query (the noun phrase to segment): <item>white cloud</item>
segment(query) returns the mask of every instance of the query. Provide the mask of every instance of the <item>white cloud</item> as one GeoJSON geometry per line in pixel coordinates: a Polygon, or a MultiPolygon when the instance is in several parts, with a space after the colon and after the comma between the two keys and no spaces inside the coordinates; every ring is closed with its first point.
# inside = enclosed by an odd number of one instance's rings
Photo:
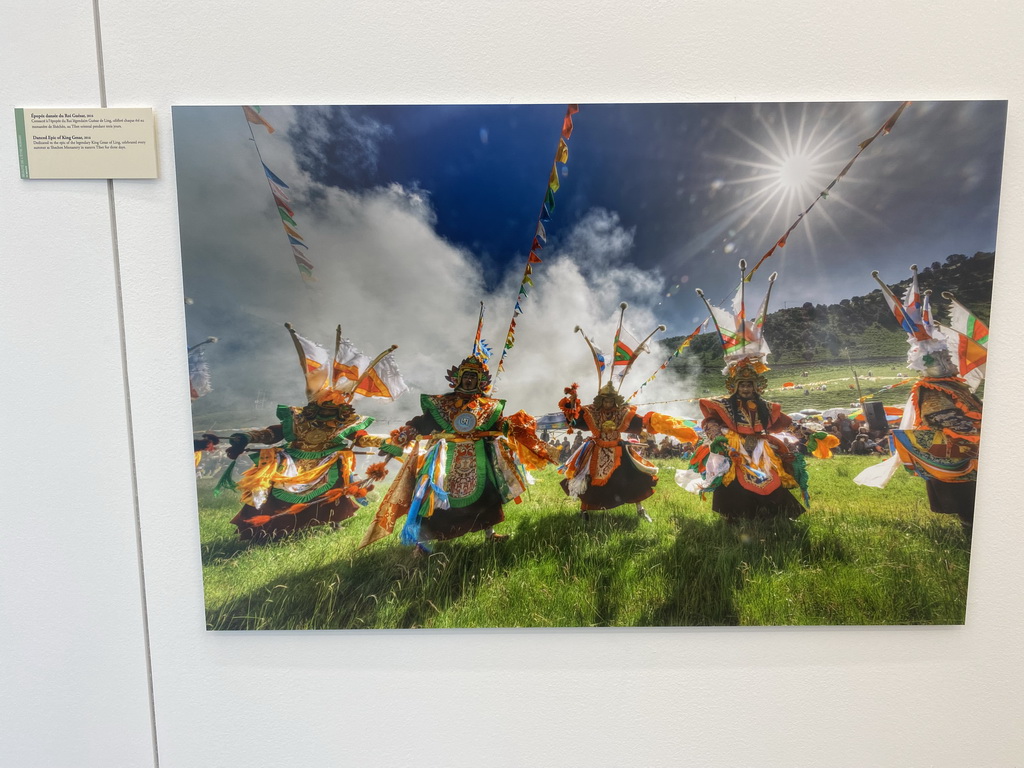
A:
{"type": "MultiPolygon", "coordinates": [[[[487,306],[484,336],[495,350],[491,369],[494,376],[523,272],[517,266],[490,295],[485,292],[483,274],[474,255],[440,237],[434,229],[436,216],[426,193],[394,184],[359,194],[315,183],[301,170],[287,140],[258,137],[265,162],[290,185],[298,228],[307,242],[318,280],[313,291],[302,284],[249,141],[233,142],[231,151],[213,152],[209,133],[193,144],[185,137],[178,149],[186,290],[197,301],[189,310],[189,338],[218,335],[223,341],[208,352],[215,392],[196,403],[196,428],[253,425],[274,422],[273,404],[303,401],[302,377],[284,322],[291,322],[301,334],[330,347],[337,323],[355,344],[371,355],[393,343],[400,345],[395,357],[412,390],[397,402],[361,401],[358,408],[388,424],[403,421],[418,411],[418,392],[448,392],[443,373],[470,353],[481,299],[487,306]]],[[[516,343],[497,382],[496,395],[508,400],[507,414],[522,409],[536,415],[556,410],[564,386],[578,380],[581,396],[590,399],[596,390],[596,376],[589,351],[574,327],[579,324],[610,354],[620,301],[630,302],[625,325],[640,339],[659,323],[653,309],[665,289],[659,273],[639,270],[629,263],[635,232],[622,226],[616,213],[595,208],[582,218],[559,249],[544,249],[517,324],[516,343]]],[[[643,400],[678,400],[688,395],[666,374],[644,390],[643,400]]],[[[639,361],[622,390],[630,395],[665,357],[659,351],[639,361]]],[[[671,403],[658,411],[691,416],[696,407],[671,403]]],[[[273,119],[287,126],[288,115],[276,114],[273,119]]],[[[220,138],[231,138],[235,125],[220,138]]]]}

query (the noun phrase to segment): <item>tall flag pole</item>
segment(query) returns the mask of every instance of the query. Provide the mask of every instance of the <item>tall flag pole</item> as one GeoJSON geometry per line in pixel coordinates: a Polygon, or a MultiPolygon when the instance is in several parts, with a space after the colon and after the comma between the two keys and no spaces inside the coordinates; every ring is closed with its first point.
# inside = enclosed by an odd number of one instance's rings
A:
{"type": "Polygon", "coordinates": [[[250,134],[281,221],[292,255],[303,281],[308,285],[316,280],[313,274],[314,266],[308,255],[309,249],[298,229],[298,225],[294,218],[294,211],[290,206],[290,199],[285,191],[290,187],[271,170],[264,161],[252,126],[257,125],[265,127],[270,135],[275,132],[274,127],[261,116],[259,106],[242,106],[245,115],[250,134]]]}
{"type": "Polygon", "coordinates": [[[533,287],[532,277],[533,265],[543,262],[538,253],[547,242],[546,222],[550,222],[555,205],[554,196],[560,186],[558,164],[567,165],[568,157],[568,142],[573,130],[573,116],[580,111],[578,105],[570,103],[567,107],[560,136],[548,180],[523,276],[515,302],[512,315],[497,368],[497,375],[503,372],[505,358],[515,344],[515,334],[516,320],[523,313],[522,304],[529,295],[528,287],[533,287]]]}
{"type": "MultiPolygon", "coordinates": [[[[782,236],[775,241],[771,247],[741,279],[741,288],[743,282],[749,282],[761,265],[774,254],[777,249],[785,247],[789,236],[821,199],[826,199],[837,183],[846,176],[856,161],[869,145],[882,135],[889,135],[903,111],[913,102],[904,101],[873,135],[858,144],[858,150],[835,178],[833,178],[787,229],[782,236]]],[[[659,371],[665,369],[673,358],[679,355],[711,318],[709,317],[702,322],[695,331],[691,333],[654,373],[630,398],[632,400],[646,384],[653,380],[659,371]]]]}

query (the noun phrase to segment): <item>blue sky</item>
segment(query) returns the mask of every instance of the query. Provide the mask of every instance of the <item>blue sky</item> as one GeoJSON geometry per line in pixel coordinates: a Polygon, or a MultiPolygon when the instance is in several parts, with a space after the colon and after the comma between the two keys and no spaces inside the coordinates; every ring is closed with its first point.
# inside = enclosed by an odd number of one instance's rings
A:
{"type": "MultiPolygon", "coordinates": [[[[241,110],[237,107],[183,107],[173,110],[185,294],[196,301],[187,314],[191,343],[212,334],[226,340],[209,353],[237,389],[260,389],[269,399],[296,398],[279,364],[267,373],[266,362],[284,354],[278,325],[288,319],[314,336],[327,337],[338,321],[368,346],[405,342],[413,385],[441,387],[441,370],[463,354],[480,299],[488,301],[488,337],[500,348],[533,234],[560,133],[565,104],[466,106],[264,107],[262,115],[278,129],[273,135],[252,126],[266,164],[289,183],[296,218],[318,278],[312,291],[301,282],[291,257],[241,110]]],[[[727,298],[736,282],[738,259],[756,262],[900,104],[889,102],[792,104],[580,104],[548,232],[549,237],[503,378],[507,394],[521,394],[532,410],[552,410],[564,378],[587,375],[574,323],[605,335],[620,300],[627,300],[637,336],[664,322],[669,336],[687,333],[705,315],[693,289],[702,287],[712,300],[727,298]],[[542,385],[552,389],[546,400],[533,393],[542,385]],[[562,367],[562,376],[538,372],[562,367]]],[[[774,307],[809,301],[827,303],[872,290],[871,269],[891,283],[906,278],[910,263],[930,264],[951,254],[995,250],[1006,102],[917,102],[906,108],[891,133],[872,142],[828,197],[817,204],[754,281],[757,292],[775,269],[774,307]]]]}
{"type": "MultiPolygon", "coordinates": [[[[899,102],[871,104],[709,105],[661,104],[585,105],[576,119],[571,149],[549,234],[555,236],[595,206],[614,211],[637,233],[632,258],[640,268],[658,268],[673,285],[680,276],[714,283],[724,264],[743,257],[754,261],[855,153],[858,142],[872,135],[899,102]],[[785,153],[814,160],[806,179],[822,182],[776,208],[775,200],[749,222],[743,221],[763,197],[734,208],[757,188],[756,173],[768,179],[785,153]]],[[[325,185],[356,189],[394,182],[426,190],[437,213],[437,233],[471,250],[484,267],[489,287],[497,283],[504,269],[518,267],[529,245],[561,125],[565,105],[519,106],[338,107],[331,118],[340,151],[331,162],[322,162],[320,145],[303,166],[325,185]]],[[[870,146],[824,204],[815,209],[792,240],[792,251],[804,251],[819,265],[848,263],[850,254],[881,253],[883,242],[914,243],[915,256],[930,263],[953,253],[993,249],[1006,107],[1002,102],[930,103],[909,106],[892,133],[870,146]]],[[[300,121],[292,133],[298,148],[313,140],[300,121]]]]}

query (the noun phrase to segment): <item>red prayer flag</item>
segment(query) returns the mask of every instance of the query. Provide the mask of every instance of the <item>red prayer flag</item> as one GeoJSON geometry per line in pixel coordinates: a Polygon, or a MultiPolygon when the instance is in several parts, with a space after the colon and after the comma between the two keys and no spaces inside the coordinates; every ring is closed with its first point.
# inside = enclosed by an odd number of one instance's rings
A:
{"type": "Polygon", "coordinates": [[[578,105],[571,105],[568,106],[563,122],[563,126],[561,135],[563,139],[570,139],[573,129],[572,115],[579,111],[578,105]]]}

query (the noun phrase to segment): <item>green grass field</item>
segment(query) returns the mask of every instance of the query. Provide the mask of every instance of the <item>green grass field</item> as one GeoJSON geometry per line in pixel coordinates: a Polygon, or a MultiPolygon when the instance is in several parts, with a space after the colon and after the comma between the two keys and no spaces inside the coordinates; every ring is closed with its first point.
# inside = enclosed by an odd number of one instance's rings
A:
{"type": "Polygon", "coordinates": [[[577,505],[563,495],[553,467],[535,474],[537,481],[521,504],[509,504],[500,531],[513,535],[507,542],[486,542],[481,532],[439,544],[425,557],[399,544],[396,535],[358,551],[375,502],[335,530],[321,526],[263,547],[240,543],[229,521],[239,506],[233,493],[213,498],[210,480],[200,482],[200,519],[207,617],[209,629],[280,629],[861,624],[946,624],[964,621],[970,545],[955,519],[929,513],[922,481],[900,472],[884,491],[860,487],[850,481],[860,470],[878,459],[839,456],[827,461],[809,459],[813,508],[795,522],[729,526],[710,510],[710,503],[686,492],[672,480],[677,462],[659,462],[662,475],[656,495],[645,503],[654,523],[638,521],[632,505],[591,515],[589,524],[579,520],[577,505]]]}

